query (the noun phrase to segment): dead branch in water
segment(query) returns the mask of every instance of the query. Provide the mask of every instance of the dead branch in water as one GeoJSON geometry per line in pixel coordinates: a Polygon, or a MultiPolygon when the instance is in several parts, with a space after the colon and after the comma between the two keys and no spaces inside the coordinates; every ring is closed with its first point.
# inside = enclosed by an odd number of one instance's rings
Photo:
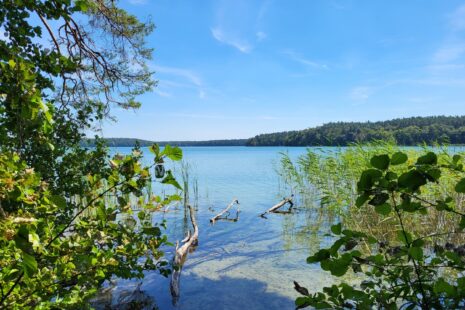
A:
{"type": "Polygon", "coordinates": [[[171,280],[170,285],[170,289],[172,297],[173,304],[175,305],[179,299],[180,293],[180,277],[182,268],[187,257],[187,253],[192,249],[198,244],[198,236],[199,232],[197,224],[195,217],[194,210],[192,206],[188,205],[190,213],[191,222],[194,229],[193,233],[188,231],[186,238],[181,241],[182,244],[179,248],[179,242],[177,242],[175,255],[173,261],[173,265],[175,266],[175,270],[173,271],[171,280]]]}
{"type": "Polygon", "coordinates": [[[281,201],[266,211],[259,216],[264,217],[265,217],[266,214],[271,213],[290,213],[291,210],[294,204],[293,203],[293,196],[295,195],[291,195],[290,197],[285,198],[281,201]],[[288,204],[290,205],[288,210],[286,211],[280,211],[279,209],[285,205],[288,204]]]}
{"type": "Polygon", "coordinates": [[[210,222],[214,224],[216,220],[221,219],[227,219],[225,218],[221,218],[221,216],[227,212],[228,212],[229,209],[233,207],[234,203],[235,204],[239,205],[239,201],[236,199],[234,199],[224,210],[219,213],[214,217],[210,219],[210,222]]]}

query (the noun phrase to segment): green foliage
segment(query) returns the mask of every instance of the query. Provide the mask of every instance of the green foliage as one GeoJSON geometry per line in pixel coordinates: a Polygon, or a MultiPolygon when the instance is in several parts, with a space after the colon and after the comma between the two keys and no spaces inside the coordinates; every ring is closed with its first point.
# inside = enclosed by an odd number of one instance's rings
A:
{"type": "MultiPolygon", "coordinates": [[[[156,222],[153,213],[174,200],[180,200],[179,195],[160,197],[151,192],[152,182],[151,171],[154,165],[163,165],[165,160],[181,160],[182,152],[179,148],[167,146],[161,150],[157,145],[151,148],[157,151],[153,165],[146,167],[141,164],[142,153],[139,147],[135,147],[130,155],[110,157],[102,139],[95,137],[95,148],[87,149],[81,146],[84,134],[104,119],[110,117],[110,107],[116,105],[125,108],[138,108],[136,97],[150,89],[154,85],[145,61],[150,58],[151,50],[145,47],[144,39],[153,29],[152,23],[144,23],[116,6],[116,1],[84,0],[2,1],[0,7],[0,26],[6,38],[0,41],[0,309],[73,309],[90,308],[88,303],[105,281],[115,278],[143,278],[145,270],[157,270],[166,276],[170,271],[169,264],[163,258],[162,246],[169,244],[163,234],[164,222],[156,222]]],[[[159,183],[180,188],[170,170],[159,183]]]]}
{"type": "MultiPolygon", "coordinates": [[[[461,176],[465,175],[460,154],[455,156],[448,162],[439,161],[437,154],[430,152],[418,157],[413,164],[409,164],[407,153],[395,152],[392,156],[388,154],[374,155],[369,162],[373,167],[362,172],[358,184],[357,207],[367,213],[373,209],[383,217],[396,219],[392,228],[396,231],[397,239],[391,240],[372,234],[351,229],[344,229],[341,223],[330,227],[336,239],[331,247],[320,250],[307,259],[307,263],[319,263],[322,269],[328,271],[334,276],[341,277],[350,272],[355,273],[362,282],[358,285],[343,283],[323,288],[322,292],[311,293],[305,288],[295,282],[295,288],[302,296],[295,300],[296,308],[314,307],[318,309],[370,309],[374,308],[381,309],[456,309],[465,307],[465,279],[463,272],[465,265],[465,247],[444,241],[451,236],[465,233],[465,215],[454,203],[452,192],[446,198],[430,200],[423,198],[422,193],[428,187],[443,187],[442,175],[448,172],[461,176]],[[451,215],[455,220],[455,225],[422,233],[406,225],[410,217],[421,222],[432,212],[439,212],[446,216],[451,215]]],[[[462,195],[463,178],[455,185],[456,195],[462,195]]]]}
{"type": "Polygon", "coordinates": [[[247,141],[247,145],[254,146],[346,146],[356,143],[369,143],[380,140],[385,141],[395,141],[397,144],[406,146],[419,145],[425,143],[429,145],[438,143],[465,144],[465,116],[436,116],[432,117],[415,117],[376,122],[346,122],[328,123],[317,127],[296,131],[291,131],[257,135],[247,141]]]}

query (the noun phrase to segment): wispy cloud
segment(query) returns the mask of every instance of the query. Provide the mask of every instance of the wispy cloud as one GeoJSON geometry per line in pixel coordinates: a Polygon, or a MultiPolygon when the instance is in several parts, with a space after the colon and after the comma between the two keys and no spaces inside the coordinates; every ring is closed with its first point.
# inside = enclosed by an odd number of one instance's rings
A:
{"type": "Polygon", "coordinates": [[[306,58],[300,54],[292,50],[286,50],[282,53],[286,55],[292,60],[302,64],[306,66],[318,69],[328,69],[328,65],[320,63],[306,58]]]}
{"type": "Polygon", "coordinates": [[[223,44],[233,47],[243,53],[250,53],[258,43],[266,39],[267,35],[264,29],[264,19],[270,4],[269,0],[258,2],[254,2],[246,0],[224,1],[218,0],[215,15],[215,21],[213,25],[210,29],[213,38],[223,44]]]}
{"type": "Polygon", "coordinates": [[[214,38],[218,41],[224,44],[226,44],[234,47],[243,53],[249,53],[252,49],[251,45],[247,42],[243,40],[232,35],[228,34],[222,29],[218,27],[211,29],[211,32],[214,38]]]}
{"type": "Polygon", "coordinates": [[[156,72],[163,73],[170,75],[172,75],[184,78],[193,84],[197,86],[201,86],[202,85],[202,81],[201,79],[197,74],[190,70],[175,67],[171,67],[155,65],[153,67],[156,72]]]}
{"type": "Polygon", "coordinates": [[[439,49],[436,52],[433,57],[433,61],[435,62],[444,63],[452,62],[457,60],[464,54],[465,50],[465,43],[463,44],[447,44],[443,46],[439,49]]]}
{"type": "MultiPolygon", "coordinates": [[[[186,69],[181,68],[164,66],[156,65],[152,65],[152,67],[156,72],[175,77],[181,78],[184,82],[174,82],[166,80],[161,81],[163,86],[180,87],[191,87],[196,89],[198,93],[199,98],[204,99],[206,98],[206,94],[204,84],[202,80],[198,74],[193,71],[186,69]]],[[[169,97],[172,95],[167,92],[162,91],[156,94],[165,97],[169,97]]]]}
{"type": "Polygon", "coordinates": [[[352,100],[359,101],[364,101],[366,100],[373,94],[374,90],[372,87],[364,86],[357,86],[350,90],[349,95],[349,96],[352,100]]]}
{"type": "Polygon", "coordinates": [[[445,37],[443,42],[434,54],[432,60],[434,64],[450,64],[458,61],[462,59],[465,54],[465,42],[463,38],[465,27],[465,5],[463,5],[458,7],[455,11],[448,15],[448,20],[447,22],[448,30],[445,37]]]}

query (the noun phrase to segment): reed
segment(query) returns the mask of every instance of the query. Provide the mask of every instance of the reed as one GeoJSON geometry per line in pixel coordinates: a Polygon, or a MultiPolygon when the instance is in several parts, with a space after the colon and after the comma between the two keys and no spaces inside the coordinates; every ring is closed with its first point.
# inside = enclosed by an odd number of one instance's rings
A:
{"type": "MultiPolygon", "coordinates": [[[[328,148],[310,149],[296,160],[292,160],[287,153],[282,153],[279,172],[283,181],[297,192],[307,208],[323,208],[328,216],[336,214],[343,220],[346,226],[351,229],[369,232],[374,235],[388,240],[395,237],[396,228],[394,219],[382,217],[371,209],[363,208],[363,211],[355,206],[357,191],[356,185],[362,172],[370,167],[370,159],[373,155],[384,154],[391,154],[402,149],[412,160],[433,147],[439,154],[439,161],[443,163],[449,162],[455,150],[445,146],[407,148],[384,142],[377,142],[366,145],[354,145],[344,148],[328,148]]],[[[422,217],[422,221],[415,217],[409,217],[407,224],[412,231],[422,233],[440,231],[450,225],[456,225],[456,218],[435,210],[431,210],[426,217],[422,217]]],[[[430,201],[443,198],[451,194],[455,200],[457,210],[465,210],[463,195],[455,193],[454,187],[459,178],[451,172],[444,172],[441,178],[441,187],[433,186],[427,186],[420,196],[430,201]]],[[[462,235],[455,235],[451,241],[461,242],[462,235]]]]}

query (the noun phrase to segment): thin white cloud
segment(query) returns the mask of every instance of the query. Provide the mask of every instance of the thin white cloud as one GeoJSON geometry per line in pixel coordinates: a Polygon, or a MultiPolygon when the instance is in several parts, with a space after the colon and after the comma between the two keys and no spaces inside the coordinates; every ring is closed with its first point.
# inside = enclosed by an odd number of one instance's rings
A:
{"type": "Polygon", "coordinates": [[[465,44],[446,44],[437,50],[433,57],[433,61],[435,62],[442,63],[447,63],[455,61],[459,59],[465,52],[465,44]]]}
{"type": "Polygon", "coordinates": [[[226,34],[224,30],[218,27],[211,29],[212,36],[218,41],[224,44],[232,46],[239,50],[240,52],[245,53],[249,53],[252,49],[251,45],[249,43],[242,40],[233,36],[226,34]]]}
{"type": "MultiPolygon", "coordinates": [[[[205,89],[204,84],[202,80],[198,74],[190,70],[181,68],[153,65],[151,66],[156,72],[175,77],[181,78],[185,82],[175,82],[167,80],[164,80],[160,83],[164,86],[171,87],[183,87],[192,88],[196,90],[200,99],[205,99],[207,96],[205,89]]],[[[160,91],[157,94],[164,97],[171,97],[171,93],[160,91]]]]}
{"type": "Polygon", "coordinates": [[[373,88],[365,86],[359,86],[350,90],[349,96],[352,100],[359,101],[364,101],[368,99],[373,93],[374,92],[373,88]]]}
{"type": "Polygon", "coordinates": [[[169,98],[172,97],[172,94],[164,91],[161,91],[161,90],[157,88],[157,89],[154,90],[154,94],[155,93],[161,97],[169,98]]]}
{"type": "Polygon", "coordinates": [[[292,50],[286,50],[282,53],[286,55],[292,60],[302,64],[306,66],[318,69],[328,69],[328,66],[325,64],[319,63],[315,61],[310,60],[304,57],[300,54],[292,50]]]}
{"type": "Polygon", "coordinates": [[[197,86],[202,86],[202,81],[200,77],[194,72],[190,70],[175,67],[171,67],[155,65],[154,64],[153,69],[157,72],[180,77],[184,78],[193,84],[197,86]]]}

